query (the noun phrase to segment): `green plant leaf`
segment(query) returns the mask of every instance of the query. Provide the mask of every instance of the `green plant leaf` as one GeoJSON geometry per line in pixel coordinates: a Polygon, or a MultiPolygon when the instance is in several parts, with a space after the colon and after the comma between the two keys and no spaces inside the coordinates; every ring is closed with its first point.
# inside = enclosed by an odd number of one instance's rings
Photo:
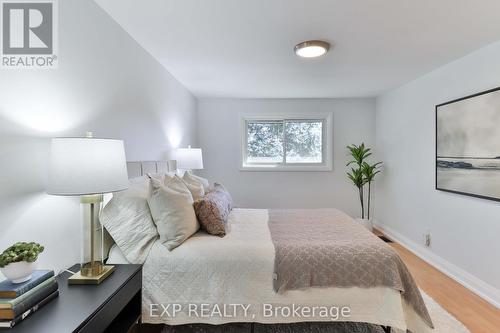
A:
{"type": "Polygon", "coordinates": [[[19,242],[14,244],[5,250],[0,255],[0,268],[4,267],[11,263],[20,262],[22,261],[33,262],[37,260],[39,254],[44,251],[44,247],[38,243],[32,242],[28,243],[24,242],[19,242]]]}

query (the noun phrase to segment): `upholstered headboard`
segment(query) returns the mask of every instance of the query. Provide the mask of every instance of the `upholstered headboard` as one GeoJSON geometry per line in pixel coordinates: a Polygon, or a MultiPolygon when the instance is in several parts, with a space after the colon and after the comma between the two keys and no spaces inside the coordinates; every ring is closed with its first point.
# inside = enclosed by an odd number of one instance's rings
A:
{"type": "Polygon", "coordinates": [[[145,161],[127,162],[127,167],[128,175],[129,179],[142,176],[151,173],[175,172],[177,168],[177,160],[170,160],[168,161],[145,161]]]}
{"type": "MultiPolygon", "coordinates": [[[[177,160],[170,160],[168,161],[141,161],[127,162],[127,166],[128,176],[129,179],[142,176],[151,173],[174,172],[177,170],[177,160]]],[[[109,251],[114,243],[114,241],[105,228],[104,230],[104,239],[103,243],[104,257],[107,258],[109,253],[109,251]]]]}

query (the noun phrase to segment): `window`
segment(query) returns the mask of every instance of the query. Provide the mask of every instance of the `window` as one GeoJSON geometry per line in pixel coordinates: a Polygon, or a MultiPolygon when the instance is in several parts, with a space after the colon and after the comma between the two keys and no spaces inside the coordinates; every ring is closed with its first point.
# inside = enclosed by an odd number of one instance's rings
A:
{"type": "Polygon", "coordinates": [[[243,117],[242,154],[242,170],[291,170],[304,171],[331,170],[331,156],[329,142],[331,142],[330,115],[324,115],[320,117],[243,117]]]}

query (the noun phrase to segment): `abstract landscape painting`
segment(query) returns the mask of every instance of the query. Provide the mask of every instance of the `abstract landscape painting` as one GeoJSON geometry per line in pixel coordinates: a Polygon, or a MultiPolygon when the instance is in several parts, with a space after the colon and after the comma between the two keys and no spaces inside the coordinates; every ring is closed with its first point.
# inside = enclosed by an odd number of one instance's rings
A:
{"type": "Polygon", "coordinates": [[[500,88],[436,106],[436,188],[442,190],[494,200],[500,200],[500,88]]]}

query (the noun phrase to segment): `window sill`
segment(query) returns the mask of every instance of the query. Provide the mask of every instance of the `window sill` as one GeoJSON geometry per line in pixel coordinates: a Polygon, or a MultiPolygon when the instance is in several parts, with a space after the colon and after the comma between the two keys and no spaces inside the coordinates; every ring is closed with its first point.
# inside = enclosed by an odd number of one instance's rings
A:
{"type": "Polygon", "coordinates": [[[327,172],[332,171],[332,165],[318,165],[312,166],[302,165],[274,166],[252,165],[244,165],[239,168],[240,171],[251,172],[327,172]]]}

